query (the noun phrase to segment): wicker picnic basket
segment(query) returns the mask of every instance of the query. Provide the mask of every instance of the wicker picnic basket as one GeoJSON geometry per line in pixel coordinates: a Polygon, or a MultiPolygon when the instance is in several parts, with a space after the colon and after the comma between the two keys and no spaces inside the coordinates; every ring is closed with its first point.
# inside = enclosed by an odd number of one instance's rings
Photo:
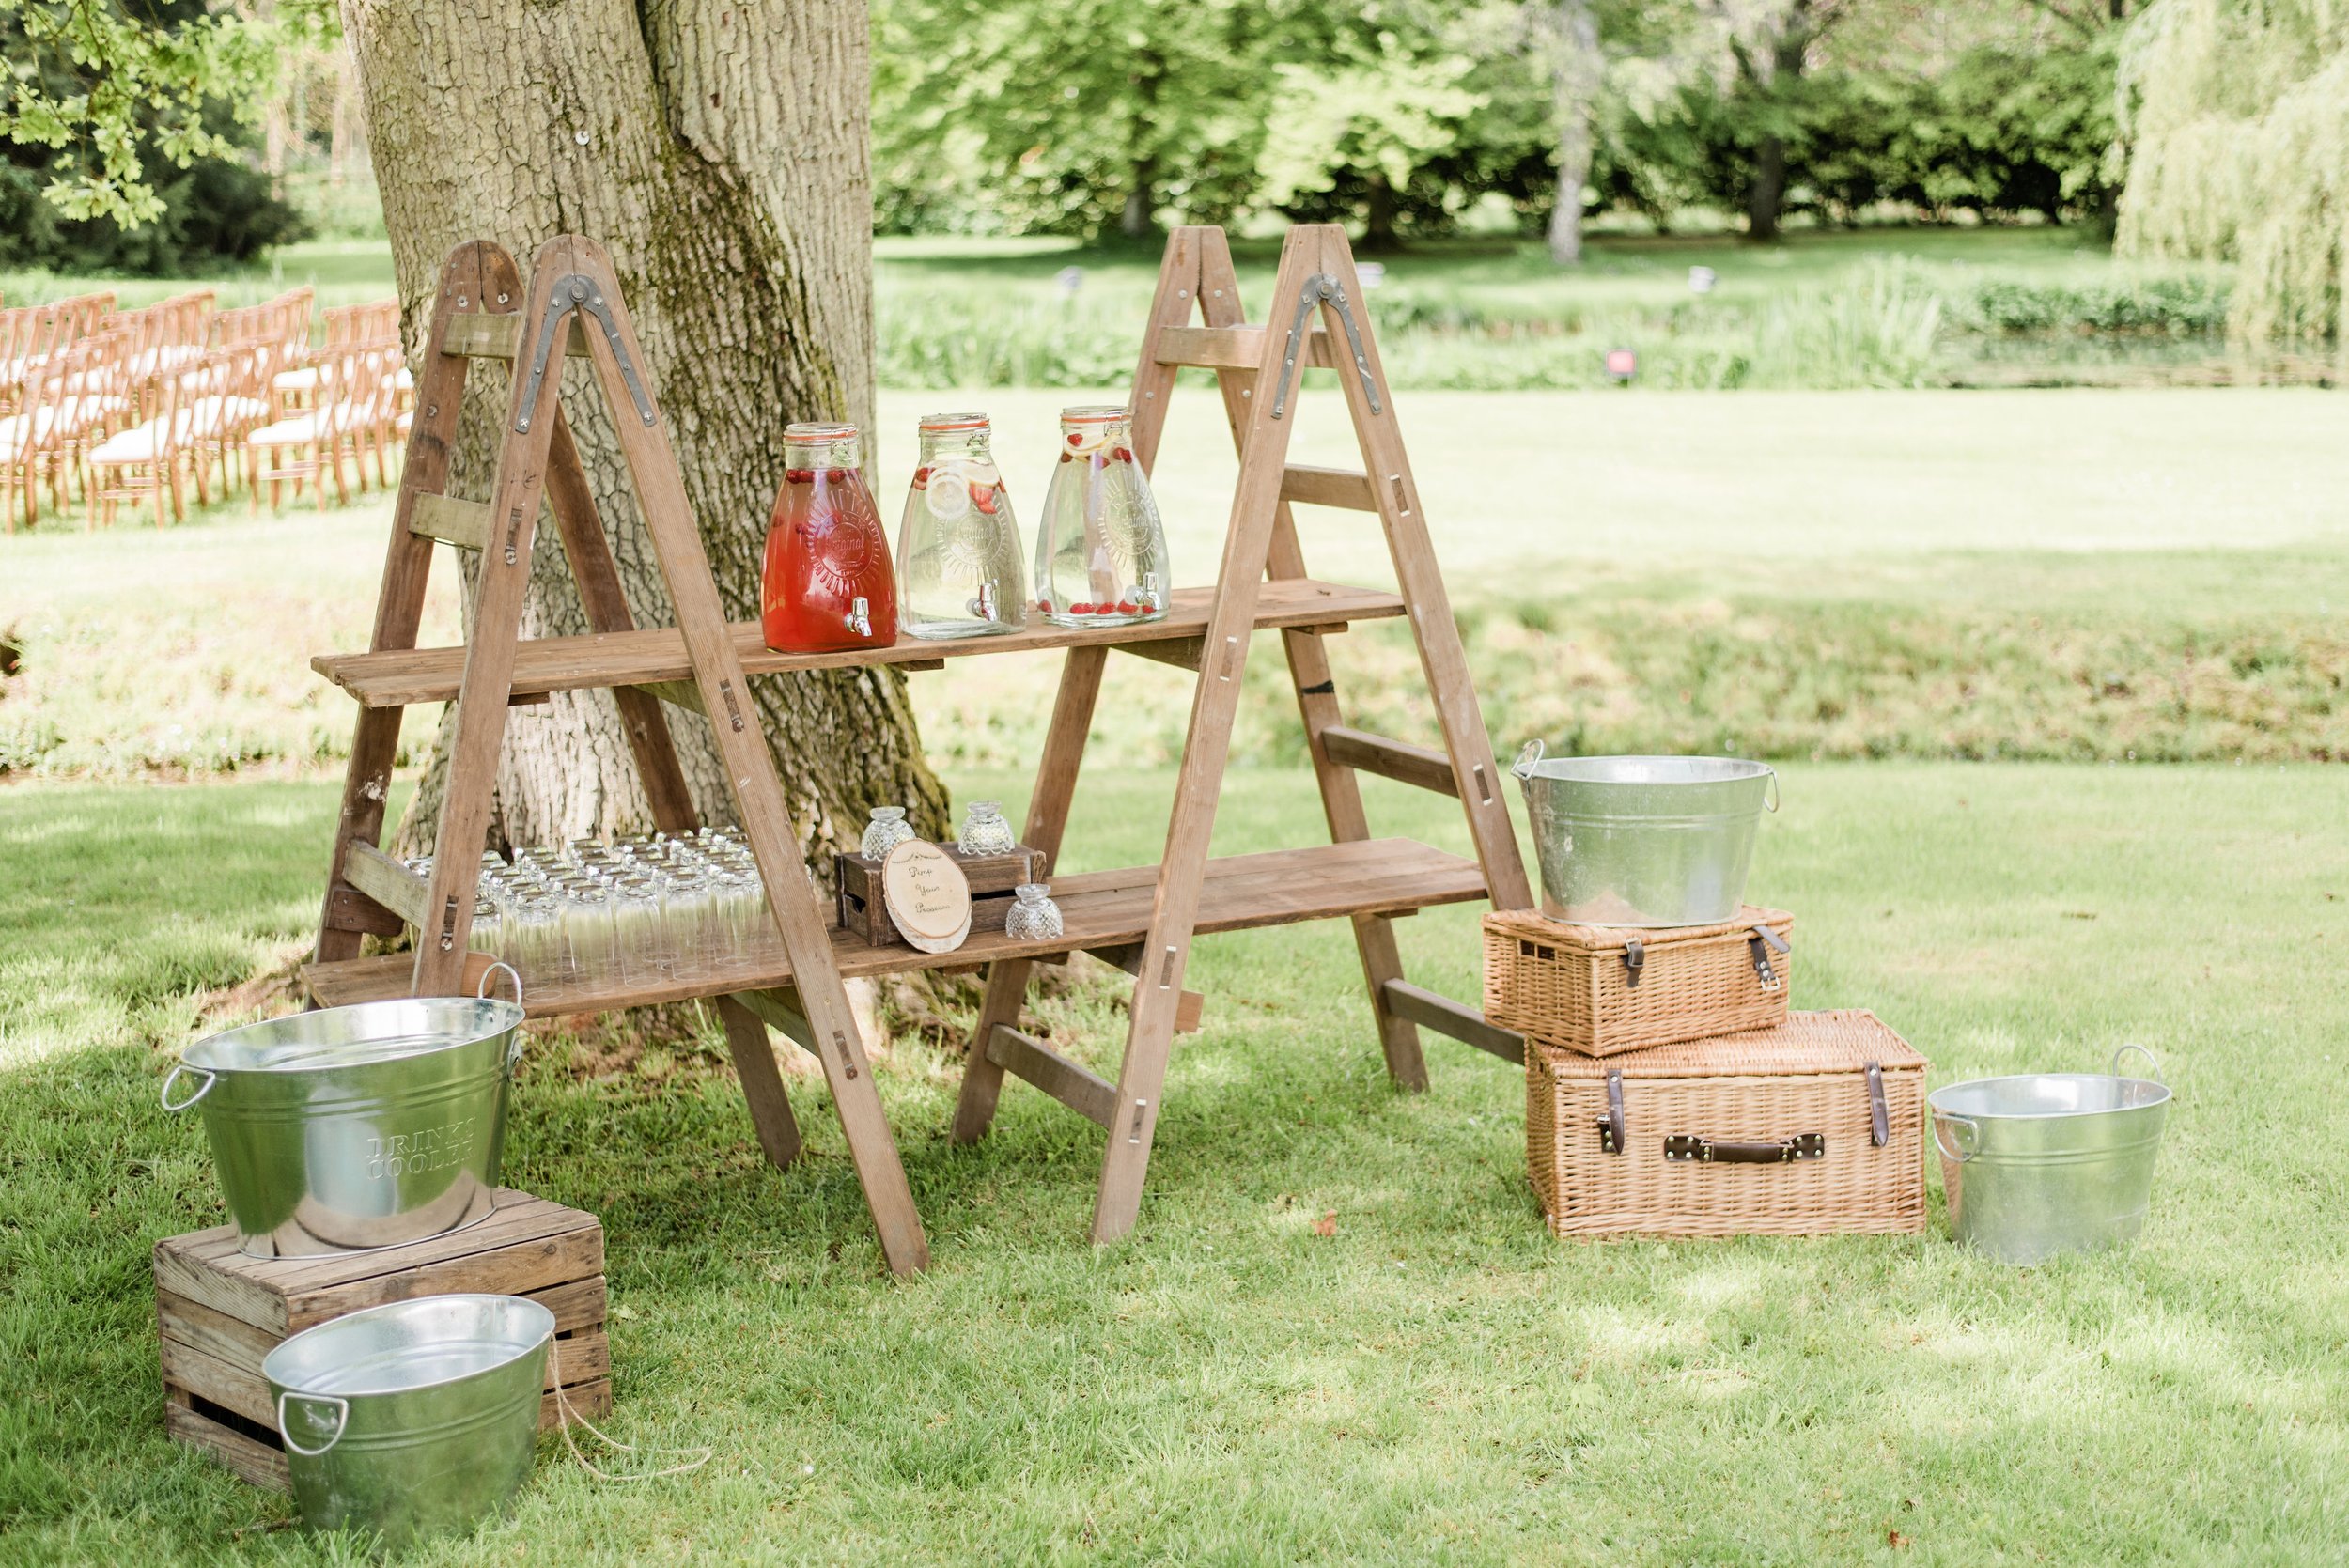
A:
{"type": "Polygon", "coordinates": [[[1926,1060],[1867,1011],[1795,1012],[1778,1028],[1660,1047],[1604,1061],[1550,1047],[1528,1045],[1528,1168],[1551,1230],[1561,1236],[1631,1234],[1687,1236],[1919,1232],[1926,1223],[1921,1124],[1926,1060]]]}
{"type": "Polygon", "coordinates": [[[1732,922],[1702,926],[1647,929],[1565,924],[1528,910],[1491,913],[1484,917],[1485,970],[1484,1011],[1488,1018],[1536,1042],[1598,1057],[1688,1040],[1770,1027],[1786,1018],[1792,970],[1791,914],[1746,906],[1732,922]]]}

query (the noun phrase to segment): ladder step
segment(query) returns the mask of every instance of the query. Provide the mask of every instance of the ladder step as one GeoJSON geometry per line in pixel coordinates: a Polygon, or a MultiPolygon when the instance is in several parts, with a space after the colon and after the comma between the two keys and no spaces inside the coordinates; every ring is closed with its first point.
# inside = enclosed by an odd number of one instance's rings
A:
{"type": "MultiPolygon", "coordinates": [[[[1153,355],[1156,363],[1164,365],[1251,370],[1259,368],[1264,355],[1266,328],[1259,326],[1229,327],[1160,327],[1153,355]]],[[[1330,367],[1339,363],[1333,354],[1326,330],[1316,326],[1308,333],[1303,363],[1309,366],[1330,367]]]]}
{"type": "Polygon", "coordinates": [[[418,494],[408,526],[411,533],[463,549],[485,550],[490,530],[490,509],[488,505],[436,493],[418,494]]]}
{"type": "Polygon", "coordinates": [[[1006,1024],[998,1024],[990,1035],[986,1053],[989,1061],[1107,1129],[1114,1114],[1116,1091],[1109,1081],[1006,1024]]]}
{"type": "Polygon", "coordinates": [[[1439,994],[1398,979],[1386,982],[1381,990],[1388,1012],[1470,1045],[1513,1063],[1524,1064],[1524,1036],[1490,1023],[1481,1013],[1439,994]]]}
{"type": "MultiPolygon", "coordinates": [[[[1087,949],[1090,955],[1139,978],[1143,945],[1139,942],[1087,949]]],[[[1202,1026],[1205,1000],[1204,993],[1184,989],[1178,995],[1174,1032],[1177,1033],[1198,1032],[1202,1026]]]]}
{"type": "Polygon", "coordinates": [[[423,880],[374,845],[354,839],[347,848],[343,878],[349,885],[412,925],[424,926],[425,884],[423,880]]]}
{"type": "Polygon", "coordinates": [[[632,688],[666,703],[685,708],[707,717],[708,711],[699,688],[694,681],[689,679],[637,684],[632,688]]]}
{"type": "Polygon", "coordinates": [[[1370,476],[1361,472],[1289,463],[1283,472],[1282,499],[1291,502],[1371,512],[1379,509],[1370,476]]]}
{"type": "Polygon", "coordinates": [[[1324,753],[1334,763],[1455,798],[1460,794],[1451,760],[1445,753],[1429,748],[1386,738],[1346,726],[1331,725],[1319,732],[1324,753]]]}
{"type": "MultiPolygon", "coordinates": [[[[444,355],[510,360],[516,356],[521,334],[522,316],[511,313],[461,312],[450,315],[443,330],[439,350],[444,355]]],[[[577,317],[571,318],[566,353],[583,354],[587,351],[587,340],[577,317]]]]}

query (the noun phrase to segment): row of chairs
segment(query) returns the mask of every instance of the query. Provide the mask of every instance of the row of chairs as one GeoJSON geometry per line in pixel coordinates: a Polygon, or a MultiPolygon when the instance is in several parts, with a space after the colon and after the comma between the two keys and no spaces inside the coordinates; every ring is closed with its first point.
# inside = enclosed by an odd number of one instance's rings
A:
{"type": "Polygon", "coordinates": [[[243,485],[257,512],[265,483],[274,510],[289,484],[297,500],[307,484],[324,509],[330,476],[336,502],[350,501],[345,460],[364,493],[371,453],[377,484],[389,486],[394,458],[412,418],[412,388],[398,345],[397,302],[383,301],[326,310],[322,343],[312,346],[313,293],[303,287],[262,304],[219,312],[209,291],[183,295],[137,311],[114,311],[111,296],[95,295],[0,313],[0,512],[11,533],[21,509],[28,528],[38,523],[44,491],[52,512],[63,514],[77,492],[91,528],[114,523],[123,504],[150,504],[157,525],[185,517],[185,489],[192,484],[201,505],[243,485]]]}

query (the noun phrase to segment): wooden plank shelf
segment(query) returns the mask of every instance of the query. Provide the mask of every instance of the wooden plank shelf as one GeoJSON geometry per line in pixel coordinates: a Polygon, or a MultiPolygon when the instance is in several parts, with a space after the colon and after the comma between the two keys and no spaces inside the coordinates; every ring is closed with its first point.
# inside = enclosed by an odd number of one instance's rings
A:
{"type": "MultiPolygon", "coordinates": [[[[1195,928],[1203,935],[1367,913],[1392,914],[1486,897],[1486,882],[1476,862],[1400,838],[1353,841],[1211,860],[1208,863],[1195,928]]],[[[1014,941],[1002,932],[975,933],[960,949],[939,955],[922,954],[900,943],[870,946],[861,935],[832,926],[832,955],[843,976],[883,974],[1050,955],[1139,941],[1149,933],[1159,868],[1143,866],[1056,877],[1051,887],[1064,915],[1064,936],[1051,941],[1014,941]]],[[[525,1001],[533,1017],[588,1012],[773,988],[793,983],[792,967],[779,954],[770,961],[739,961],[708,977],[664,987],[629,986],[614,975],[533,989],[525,1001]]],[[[410,995],[413,955],[394,955],[308,965],[303,974],[319,1003],[336,1005],[410,995]]]]}
{"type": "MultiPolygon", "coordinates": [[[[885,664],[920,665],[946,658],[1101,645],[1126,645],[1200,639],[1214,609],[1215,588],[1175,589],[1168,615],[1153,623],[1079,629],[1038,622],[1014,633],[931,641],[905,637],[890,647],[814,654],[779,653],[766,647],[756,623],[735,623],[727,629],[745,675],[885,664]]],[[[511,691],[516,699],[537,697],[555,691],[693,682],[694,671],[682,633],[673,628],[523,641],[517,647],[511,691]]],[[[467,649],[452,646],[318,656],[311,666],[371,709],[453,701],[462,683],[467,649]]],[[[1405,600],[1393,592],[1297,579],[1263,583],[1253,622],[1259,629],[1330,627],[1405,614],[1405,600]]]]}

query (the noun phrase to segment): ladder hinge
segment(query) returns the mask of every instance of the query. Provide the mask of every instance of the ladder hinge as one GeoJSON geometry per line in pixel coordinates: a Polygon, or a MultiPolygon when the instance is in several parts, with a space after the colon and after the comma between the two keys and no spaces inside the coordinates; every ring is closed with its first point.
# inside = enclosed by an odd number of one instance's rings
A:
{"type": "Polygon", "coordinates": [[[556,282],[532,353],[532,365],[515,427],[517,433],[527,433],[547,373],[557,332],[565,329],[569,313],[576,309],[595,318],[600,326],[644,426],[655,425],[658,415],[641,380],[638,367],[626,351],[613,307],[597,284],[583,273],[573,273],[556,282]]]}

